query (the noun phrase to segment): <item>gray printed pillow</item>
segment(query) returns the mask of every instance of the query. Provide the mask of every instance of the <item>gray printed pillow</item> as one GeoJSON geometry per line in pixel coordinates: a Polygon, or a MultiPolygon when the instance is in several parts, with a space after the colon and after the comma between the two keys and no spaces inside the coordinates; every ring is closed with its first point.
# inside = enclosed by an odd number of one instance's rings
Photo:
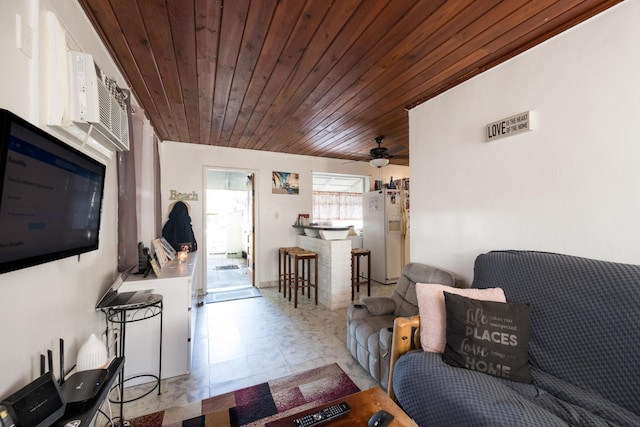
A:
{"type": "Polygon", "coordinates": [[[528,345],[530,334],[530,304],[518,304],[476,300],[444,292],[447,320],[445,349],[443,355],[443,361],[453,366],[474,370],[498,377],[520,382],[531,383],[531,378],[528,360],[528,345]]]}

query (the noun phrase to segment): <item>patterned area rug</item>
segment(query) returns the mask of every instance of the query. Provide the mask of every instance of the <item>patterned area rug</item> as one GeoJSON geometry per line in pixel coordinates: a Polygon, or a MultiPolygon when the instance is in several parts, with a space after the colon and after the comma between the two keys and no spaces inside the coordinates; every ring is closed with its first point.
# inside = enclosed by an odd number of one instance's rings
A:
{"type": "Polygon", "coordinates": [[[207,427],[262,426],[267,422],[299,412],[360,391],[356,385],[336,363],[271,381],[206,399],[198,402],[146,415],[130,420],[130,425],[134,427],[207,427]]]}

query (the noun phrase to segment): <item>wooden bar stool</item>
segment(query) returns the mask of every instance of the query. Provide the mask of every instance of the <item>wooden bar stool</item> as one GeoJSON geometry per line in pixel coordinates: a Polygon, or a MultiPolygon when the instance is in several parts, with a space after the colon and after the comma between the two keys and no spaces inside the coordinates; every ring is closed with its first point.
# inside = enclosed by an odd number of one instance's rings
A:
{"type": "Polygon", "coordinates": [[[298,298],[298,289],[301,289],[303,296],[305,287],[308,291],[308,297],[310,300],[312,287],[315,292],[315,304],[318,305],[318,254],[312,251],[305,250],[299,251],[292,251],[288,253],[289,261],[289,301],[291,301],[292,292],[294,296],[294,308],[297,308],[298,298]],[[314,275],[312,281],[311,272],[311,260],[313,260],[314,266],[314,275]]]}
{"type": "Polygon", "coordinates": [[[301,251],[303,249],[296,246],[292,247],[280,247],[278,251],[278,289],[279,293],[283,288],[283,297],[286,297],[286,294],[289,281],[290,273],[287,269],[288,260],[288,256],[289,252],[297,251],[301,251]]]}
{"type": "Polygon", "coordinates": [[[354,299],[354,289],[359,293],[361,284],[367,284],[367,296],[371,296],[371,284],[370,280],[371,272],[371,267],[370,250],[361,248],[353,248],[351,251],[351,273],[352,302],[354,299]],[[361,280],[360,273],[360,263],[362,257],[366,257],[367,267],[367,273],[366,280],[361,280]]]}

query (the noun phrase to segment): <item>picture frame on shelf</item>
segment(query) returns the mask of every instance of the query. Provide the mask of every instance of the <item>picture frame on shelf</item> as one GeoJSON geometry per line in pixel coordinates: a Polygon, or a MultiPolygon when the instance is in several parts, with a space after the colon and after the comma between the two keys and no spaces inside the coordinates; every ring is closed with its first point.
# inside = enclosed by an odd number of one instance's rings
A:
{"type": "Polygon", "coordinates": [[[160,268],[164,267],[164,266],[169,260],[169,259],[166,252],[160,239],[154,239],[152,243],[154,247],[155,255],[160,268]]]}
{"type": "Polygon", "coordinates": [[[176,251],[168,241],[163,237],[161,237],[160,240],[161,243],[166,255],[167,255],[168,259],[171,260],[175,259],[176,255],[176,251]]]}
{"type": "Polygon", "coordinates": [[[153,271],[157,278],[158,277],[159,277],[161,270],[161,269],[156,258],[154,257],[150,257],[150,264],[153,271]]]}

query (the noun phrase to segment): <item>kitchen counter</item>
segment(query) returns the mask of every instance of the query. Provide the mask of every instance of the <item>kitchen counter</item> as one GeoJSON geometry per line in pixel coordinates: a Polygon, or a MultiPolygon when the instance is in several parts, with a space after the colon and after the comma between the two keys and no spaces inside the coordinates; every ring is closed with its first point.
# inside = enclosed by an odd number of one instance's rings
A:
{"type": "Polygon", "coordinates": [[[299,234],[304,234],[309,237],[319,237],[325,240],[343,240],[347,238],[351,226],[341,227],[328,226],[310,225],[293,225],[293,227],[303,231],[299,234]]]}
{"type": "Polygon", "coordinates": [[[310,225],[293,225],[294,228],[303,229],[327,230],[349,230],[351,226],[341,227],[330,226],[310,225]]]}

